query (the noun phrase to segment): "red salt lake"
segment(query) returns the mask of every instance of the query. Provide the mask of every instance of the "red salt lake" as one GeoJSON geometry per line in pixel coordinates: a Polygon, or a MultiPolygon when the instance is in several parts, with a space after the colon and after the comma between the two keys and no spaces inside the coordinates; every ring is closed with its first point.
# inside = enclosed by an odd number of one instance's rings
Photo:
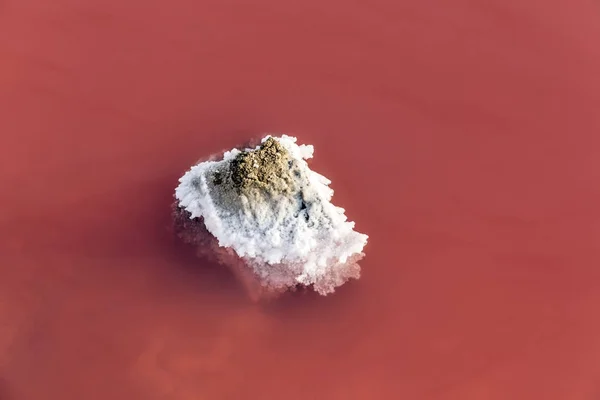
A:
{"type": "Polygon", "coordinates": [[[600,3],[591,1],[410,1],[279,1],[187,0],[135,2],[130,0],[4,0],[0,4],[0,400],[240,399],[595,400],[600,396],[600,3]],[[169,234],[170,205],[178,177],[197,159],[241,143],[264,132],[286,132],[316,146],[312,167],[332,179],[336,201],[369,237],[361,280],[344,285],[334,296],[289,296],[265,308],[251,304],[227,270],[200,262],[169,234]]]}

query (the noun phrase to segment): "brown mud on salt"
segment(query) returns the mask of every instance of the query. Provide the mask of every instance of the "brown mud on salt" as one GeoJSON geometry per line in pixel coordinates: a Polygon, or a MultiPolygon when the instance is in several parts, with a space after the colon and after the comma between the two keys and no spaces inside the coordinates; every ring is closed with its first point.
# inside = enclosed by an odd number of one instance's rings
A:
{"type": "MultiPolygon", "coordinates": [[[[262,193],[272,196],[283,194],[290,194],[294,188],[294,180],[292,179],[292,168],[293,162],[288,151],[274,138],[270,137],[257,149],[253,151],[244,151],[237,155],[235,159],[231,162],[229,174],[233,183],[240,194],[253,197],[262,193]]],[[[298,174],[300,173],[296,168],[293,172],[298,174]]]]}

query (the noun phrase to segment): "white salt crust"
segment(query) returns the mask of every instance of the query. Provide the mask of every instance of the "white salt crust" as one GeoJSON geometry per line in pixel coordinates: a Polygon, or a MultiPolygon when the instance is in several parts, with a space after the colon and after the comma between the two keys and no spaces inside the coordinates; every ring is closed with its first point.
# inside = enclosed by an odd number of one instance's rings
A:
{"type": "MultiPolygon", "coordinates": [[[[207,230],[218,240],[219,246],[233,249],[238,256],[246,261],[266,286],[279,287],[297,285],[314,285],[315,290],[322,294],[330,293],[349,278],[359,278],[359,268],[355,261],[363,256],[362,251],[367,242],[368,236],[354,231],[354,222],[347,221],[344,208],[336,207],[330,201],[334,191],[328,186],[331,182],[323,176],[309,169],[306,160],[313,157],[313,145],[297,145],[294,137],[283,135],[275,138],[287,150],[300,174],[292,175],[297,188],[296,194],[280,195],[266,201],[253,201],[240,194],[239,209],[233,210],[218,201],[223,198],[209,178],[216,171],[227,171],[231,162],[241,151],[237,149],[225,152],[221,161],[206,161],[193,166],[179,181],[175,194],[179,207],[191,213],[190,218],[202,217],[207,230]]],[[[261,140],[266,141],[270,135],[261,140]]]]}

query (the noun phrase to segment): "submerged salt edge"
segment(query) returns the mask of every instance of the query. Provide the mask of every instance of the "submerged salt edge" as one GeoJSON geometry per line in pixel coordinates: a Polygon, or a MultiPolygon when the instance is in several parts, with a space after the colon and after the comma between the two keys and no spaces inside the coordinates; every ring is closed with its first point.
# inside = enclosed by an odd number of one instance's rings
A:
{"type": "MultiPolygon", "coordinates": [[[[190,219],[202,218],[206,228],[218,241],[219,246],[233,249],[238,256],[247,260],[255,273],[263,279],[283,282],[292,278],[297,283],[308,285],[317,283],[325,277],[342,273],[344,265],[363,256],[362,251],[367,242],[367,235],[354,231],[354,222],[347,221],[344,209],[330,203],[334,192],[328,185],[332,182],[322,175],[310,170],[306,161],[313,157],[314,148],[310,145],[296,145],[297,138],[285,135],[278,137],[267,135],[256,148],[242,150],[234,149],[224,152],[222,160],[200,162],[189,169],[180,179],[175,195],[179,207],[190,213],[190,219]],[[235,207],[214,201],[230,198],[229,193],[212,183],[209,177],[216,172],[227,170],[231,163],[240,153],[258,150],[270,138],[275,139],[287,152],[297,172],[291,183],[294,189],[291,193],[273,196],[257,201],[253,197],[242,194],[235,201],[235,207]],[[271,269],[275,265],[290,265],[288,273],[278,275],[271,269]]],[[[350,277],[357,278],[359,270],[357,264],[351,272],[344,272],[348,277],[337,277],[333,286],[337,286],[350,277]]]]}

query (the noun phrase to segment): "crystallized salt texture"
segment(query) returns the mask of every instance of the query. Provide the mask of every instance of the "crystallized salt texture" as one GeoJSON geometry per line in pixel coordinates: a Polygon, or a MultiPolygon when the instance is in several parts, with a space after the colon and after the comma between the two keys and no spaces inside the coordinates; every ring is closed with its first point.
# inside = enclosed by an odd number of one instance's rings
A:
{"type": "Polygon", "coordinates": [[[311,284],[320,294],[327,294],[350,278],[359,278],[359,268],[356,261],[364,256],[362,252],[369,236],[354,231],[354,223],[347,220],[344,209],[334,206],[330,201],[334,191],[328,186],[331,182],[323,176],[309,169],[306,160],[313,157],[313,145],[296,145],[296,138],[283,135],[279,137],[266,136],[256,148],[224,152],[222,161],[205,161],[193,166],[180,180],[175,195],[179,207],[189,213],[189,218],[203,220],[206,230],[215,237],[221,247],[233,249],[264,285],[277,288],[311,284]]]}

